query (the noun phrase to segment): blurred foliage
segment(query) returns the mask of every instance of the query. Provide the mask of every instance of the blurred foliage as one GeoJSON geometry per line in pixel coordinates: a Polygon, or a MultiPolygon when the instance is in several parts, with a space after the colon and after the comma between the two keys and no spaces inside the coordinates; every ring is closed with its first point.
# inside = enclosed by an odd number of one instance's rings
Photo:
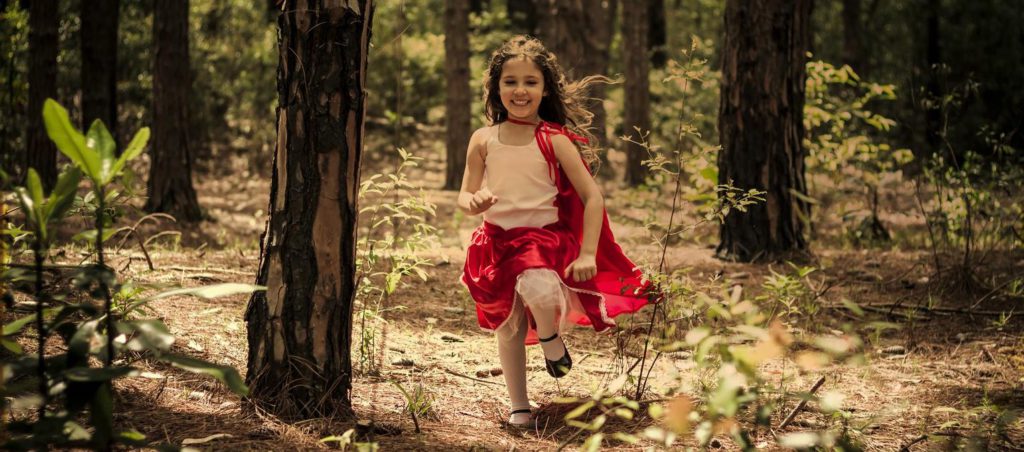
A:
{"type": "MultiPolygon", "coordinates": [[[[951,68],[949,75],[939,86],[940,93],[945,95],[970,78],[979,84],[979,96],[961,111],[964,126],[950,131],[949,139],[957,150],[983,149],[985,138],[976,133],[983,125],[1005,134],[1018,129],[1010,144],[1020,149],[1024,144],[1024,134],[1019,133],[1019,119],[1024,112],[1024,51],[1024,3],[993,0],[940,0],[938,4],[940,61],[951,68]]],[[[924,119],[926,108],[920,105],[919,90],[928,81],[930,69],[926,62],[927,12],[928,2],[921,0],[865,1],[861,2],[865,68],[855,68],[866,79],[895,84],[899,92],[909,93],[899,101],[879,107],[879,112],[906,126],[899,129],[895,146],[913,149],[918,156],[943,150],[928,149],[924,119]]],[[[814,32],[812,50],[819,59],[839,64],[843,43],[842,2],[816,2],[812,19],[814,32]]],[[[985,158],[999,158],[986,151],[985,158]]]]}
{"type": "Polygon", "coordinates": [[[804,217],[810,231],[822,216],[837,213],[843,220],[844,237],[856,242],[884,242],[890,240],[890,234],[879,218],[879,191],[884,190],[896,190],[902,179],[900,170],[914,158],[909,149],[895,149],[885,141],[896,122],[870,110],[882,103],[897,99],[894,86],[863,81],[850,66],[837,67],[822,61],[812,61],[807,64],[806,98],[803,121],[806,132],[804,145],[808,152],[806,162],[809,179],[808,200],[817,206],[812,212],[814,219],[804,217]],[[818,188],[814,175],[822,175],[832,183],[826,188],[818,188]]]}

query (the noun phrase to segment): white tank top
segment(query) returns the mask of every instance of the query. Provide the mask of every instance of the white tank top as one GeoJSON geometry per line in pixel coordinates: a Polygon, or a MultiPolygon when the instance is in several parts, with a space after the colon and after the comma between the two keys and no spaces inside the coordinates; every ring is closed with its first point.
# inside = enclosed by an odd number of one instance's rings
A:
{"type": "Polygon", "coordinates": [[[517,146],[502,144],[498,138],[498,126],[492,126],[486,144],[484,184],[499,200],[496,204],[483,213],[483,219],[506,230],[516,227],[542,227],[558,221],[558,210],[556,204],[557,189],[549,174],[548,163],[538,147],[535,139],[526,145],[517,146]]]}

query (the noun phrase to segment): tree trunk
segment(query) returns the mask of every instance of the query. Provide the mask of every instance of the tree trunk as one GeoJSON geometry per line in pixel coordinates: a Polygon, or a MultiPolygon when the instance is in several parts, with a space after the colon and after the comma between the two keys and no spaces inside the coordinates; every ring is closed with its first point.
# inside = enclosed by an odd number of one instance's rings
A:
{"type": "Polygon", "coordinates": [[[843,0],[842,7],[842,15],[844,39],[843,43],[842,58],[843,63],[850,66],[856,72],[863,77],[866,75],[866,70],[864,58],[862,37],[863,35],[862,28],[861,0],[843,0]]]}
{"type": "Polygon", "coordinates": [[[539,29],[540,11],[543,3],[545,3],[549,0],[507,0],[506,9],[510,27],[510,33],[536,35],[539,29]]]}
{"type": "Polygon", "coordinates": [[[445,58],[447,87],[446,106],[446,135],[447,163],[444,190],[456,190],[460,188],[466,163],[466,151],[471,132],[470,106],[471,108],[469,64],[470,53],[469,44],[469,4],[467,0],[446,0],[445,17],[445,58]]]}
{"type": "MultiPolygon", "coordinates": [[[[625,69],[623,134],[632,137],[636,142],[641,140],[641,133],[646,133],[651,129],[650,116],[649,71],[650,61],[647,51],[648,21],[647,15],[649,11],[647,0],[624,0],[623,4],[622,21],[622,40],[623,62],[625,69]]],[[[641,162],[650,156],[644,147],[625,141],[624,145],[627,155],[625,182],[630,186],[638,186],[644,182],[647,172],[641,162]]]]}
{"type": "Polygon", "coordinates": [[[664,0],[649,0],[648,6],[649,8],[648,16],[649,20],[648,41],[652,67],[661,69],[665,67],[668,61],[666,11],[664,0]]]}
{"type": "Polygon", "coordinates": [[[57,57],[59,48],[58,27],[58,2],[54,0],[36,0],[31,2],[29,12],[29,103],[27,111],[27,147],[22,166],[18,176],[23,179],[29,168],[34,168],[39,175],[44,186],[48,191],[55,184],[57,176],[57,149],[47,135],[42,116],[42,108],[46,98],[56,98],[57,57]]]}
{"type": "MultiPolygon", "coordinates": [[[[94,0],[81,2],[81,64],[82,106],[83,116],[82,127],[87,130],[94,119],[101,119],[113,136],[117,137],[116,77],[119,6],[119,0],[94,0]]],[[[121,147],[117,146],[117,151],[121,152],[121,147]]]]}
{"type": "MultiPolygon", "coordinates": [[[[596,0],[536,0],[540,14],[540,36],[546,47],[556,55],[560,65],[565,71],[570,80],[578,80],[583,77],[593,75],[606,75],[608,71],[612,33],[609,26],[617,2],[596,0]]],[[[602,143],[607,143],[606,116],[603,101],[606,96],[606,86],[600,83],[592,86],[589,96],[588,108],[594,115],[590,128],[594,136],[602,143]]]]}
{"type": "Polygon", "coordinates": [[[190,147],[188,101],[191,82],[188,48],[188,19],[189,5],[187,0],[156,0],[153,19],[155,56],[153,76],[153,144],[150,151],[151,161],[148,183],[148,199],[144,209],[148,212],[164,212],[174,216],[181,221],[193,222],[202,219],[191,176],[192,153],[190,147]]]}
{"type": "Polygon", "coordinates": [[[471,13],[477,14],[481,14],[485,11],[490,9],[491,5],[490,0],[469,0],[469,9],[471,13]]]}
{"type": "Polygon", "coordinates": [[[727,0],[725,17],[725,34],[719,122],[721,149],[718,158],[719,182],[744,190],[755,189],[765,191],[765,202],[748,207],[746,213],[731,209],[720,228],[721,241],[717,250],[720,257],[744,261],[781,256],[786,252],[806,249],[802,218],[809,218],[809,206],[793,193],[806,194],[804,160],[802,111],[805,99],[806,51],[809,41],[808,25],[812,0],[765,0],[758,2],[727,0]]]}
{"type": "Polygon", "coordinates": [[[279,42],[277,139],[270,196],[270,217],[262,239],[258,283],[267,286],[267,291],[255,294],[250,300],[246,315],[249,348],[247,380],[253,401],[286,418],[312,418],[350,411],[351,367],[350,348],[354,291],[360,157],[362,152],[365,111],[365,78],[373,9],[372,0],[337,2],[321,0],[289,6],[279,17],[279,42]]]}
{"type": "MultiPolygon", "coordinates": [[[[941,95],[939,66],[942,62],[940,41],[941,35],[940,24],[941,0],[927,0],[926,15],[926,65],[925,71],[927,75],[926,88],[929,98],[938,99],[941,95]]],[[[935,107],[926,109],[926,140],[931,154],[940,153],[945,151],[942,146],[941,133],[943,118],[941,107],[935,107]]]]}

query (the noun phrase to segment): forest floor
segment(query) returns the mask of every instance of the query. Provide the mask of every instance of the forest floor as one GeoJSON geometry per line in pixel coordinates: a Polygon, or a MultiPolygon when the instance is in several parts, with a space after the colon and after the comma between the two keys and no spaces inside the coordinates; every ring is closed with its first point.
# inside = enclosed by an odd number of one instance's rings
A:
{"type": "MultiPolygon", "coordinates": [[[[822,392],[843,392],[846,421],[810,405],[785,432],[837,429],[845,422],[852,438],[871,451],[893,451],[910,444],[913,451],[938,449],[975,435],[991,450],[1019,450],[1024,441],[1024,424],[1018,419],[997,430],[996,420],[1006,409],[1024,409],[1024,315],[998,316],[1020,308],[994,296],[972,307],[985,292],[958,297],[937,296],[929,251],[892,246],[857,249],[824,240],[812,244],[816,280],[833,286],[818,302],[834,307],[844,298],[869,308],[868,317],[900,323],[902,328],[864,337],[865,364],[833,364],[814,372],[799,372],[789,356],[764,363],[763,374],[791,391],[807,390],[818,377],[826,377],[822,392]],[[890,305],[939,307],[912,317],[890,305]]],[[[439,245],[422,256],[434,264],[426,268],[428,279],[406,278],[384,313],[387,322],[377,334],[378,354],[364,360],[354,348],[353,404],[357,418],[375,423],[369,438],[385,450],[554,450],[564,443],[574,449],[582,443],[561,417],[574,406],[556,403],[561,396],[584,398],[619,375],[626,363],[616,352],[616,336],[577,327],[566,340],[577,364],[568,376],[557,381],[545,374],[539,347],[529,347],[528,375],[531,398],[536,404],[541,429],[526,434],[501,427],[508,408],[493,335],[477,327],[473,303],[458,280],[463,262],[463,247],[479,219],[454,214],[455,193],[430,188],[424,194],[438,206],[439,245]],[[410,391],[420,387],[433,398],[430,414],[419,419],[421,433],[416,433],[398,385],[410,391]]],[[[120,427],[138,429],[150,440],[175,444],[201,439],[194,447],[212,450],[300,450],[330,447],[320,440],[353,428],[354,419],[328,419],[291,423],[248,409],[243,401],[213,380],[161,365],[139,362],[147,374],[118,382],[117,421],[120,427]]],[[[200,203],[211,220],[196,226],[162,225],[182,232],[181,241],[149,250],[155,270],[149,270],[139,250],[126,248],[111,257],[112,266],[137,283],[192,286],[223,282],[252,282],[257,268],[270,180],[238,166],[226,177],[196,177],[200,203]]],[[[169,298],[152,305],[154,315],[164,320],[176,337],[174,350],[245,370],[247,355],[245,312],[248,297],[240,295],[221,299],[169,298]]],[[[738,264],[714,258],[715,230],[698,228],[690,236],[669,248],[665,261],[669,269],[684,269],[690,279],[715,291],[724,277],[754,294],[771,271],[788,272],[786,264],[738,264]]],[[[639,262],[656,262],[660,254],[642,224],[648,213],[628,206],[624,193],[609,185],[604,188],[616,235],[629,255],[639,262]]],[[[701,375],[687,354],[674,354],[658,361],[646,399],[660,399],[659,387],[699,388],[701,375]]],[[[1024,254],[994,254],[978,272],[989,281],[1003,282],[1024,272],[1024,254]]],[[[825,308],[798,328],[838,329],[851,318],[846,310],[825,308]]],[[[440,187],[443,168],[437,160],[427,160],[414,180],[426,187],[440,187]]],[[[914,222],[913,215],[896,205],[882,216],[893,224],[914,222]]],[[[754,443],[768,450],[777,449],[770,430],[755,430],[754,443]]],[[[616,427],[639,434],[654,421],[642,416],[616,427]]],[[[645,311],[620,321],[621,332],[650,315],[645,311]]],[[[629,445],[605,440],[604,448],[630,450],[654,444],[629,445]]],[[[771,420],[774,427],[795,403],[789,400],[771,420]]],[[[725,435],[715,444],[729,451],[735,446],[725,435]]],[[[681,438],[677,445],[695,445],[692,435],[681,438]]],[[[831,230],[824,224],[817,232],[826,236],[831,230]]]]}

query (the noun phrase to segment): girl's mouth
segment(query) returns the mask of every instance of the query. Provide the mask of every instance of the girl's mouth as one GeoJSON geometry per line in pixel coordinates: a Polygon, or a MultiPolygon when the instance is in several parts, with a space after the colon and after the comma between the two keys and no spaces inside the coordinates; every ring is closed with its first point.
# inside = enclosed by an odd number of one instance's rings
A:
{"type": "Polygon", "coordinates": [[[529,99],[517,100],[513,99],[511,104],[518,106],[525,106],[530,103],[529,99]]]}

